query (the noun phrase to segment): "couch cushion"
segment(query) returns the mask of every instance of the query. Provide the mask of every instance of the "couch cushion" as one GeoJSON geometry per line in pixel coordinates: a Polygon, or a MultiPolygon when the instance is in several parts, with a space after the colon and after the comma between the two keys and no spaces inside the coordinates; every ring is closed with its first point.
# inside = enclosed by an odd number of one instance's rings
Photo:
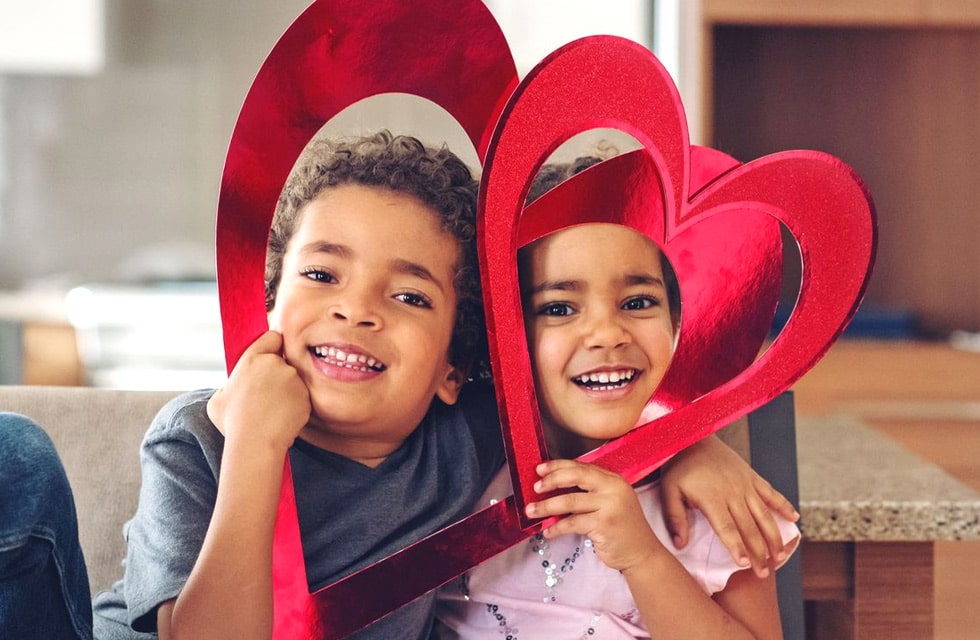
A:
{"type": "Polygon", "coordinates": [[[155,413],[178,392],[132,391],[70,387],[0,386],[0,410],[17,412],[30,417],[49,433],[61,457],[73,490],[79,519],[79,536],[86,560],[93,593],[105,589],[122,576],[121,562],[126,554],[122,526],[135,512],[140,484],[139,444],[155,413]]]}

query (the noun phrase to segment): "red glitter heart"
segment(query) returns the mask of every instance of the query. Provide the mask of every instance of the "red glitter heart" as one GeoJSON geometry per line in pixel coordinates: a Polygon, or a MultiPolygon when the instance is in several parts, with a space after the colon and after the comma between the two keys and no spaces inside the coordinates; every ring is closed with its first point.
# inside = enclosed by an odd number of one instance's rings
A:
{"type": "Polygon", "coordinates": [[[541,498],[533,492],[536,465],[546,457],[531,377],[515,268],[519,221],[525,197],[537,169],[562,141],[579,131],[608,126],[632,134],[644,147],[654,168],[635,187],[616,194],[601,191],[621,220],[663,245],[674,266],[685,298],[679,346],[665,386],[675,399],[690,401],[663,417],[599,448],[582,458],[618,472],[636,482],[671,455],[760,406],[788,388],[825,353],[856,311],[870,276],[876,240],[874,209],[869,193],[852,169],[836,158],[814,151],[791,151],[768,156],[729,171],[695,194],[690,189],[691,154],[685,117],[677,91],[665,69],[648,50],[629,40],[597,35],[573,42],[553,53],[521,83],[505,109],[491,143],[480,192],[483,240],[481,256],[493,365],[519,514],[523,527],[533,525],[524,516],[524,504],[541,498]],[[715,221],[736,211],[750,230],[774,219],[784,223],[799,245],[803,264],[801,291],[792,316],[772,346],[756,362],[730,380],[702,395],[696,384],[698,372],[709,371],[724,344],[710,339],[718,318],[739,310],[743,285],[755,282],[756,261],[734,262],[734,277],[722,279],[724,270],[715,270],[706,279],[687,272],[686,256],[695,251],[708,259],[732,240],[715,221]],[[651,210],[651,183],[662,196],[664,219],[659,225],[642,213],[651,210]],[[691,309],[691,293],[723,297],[712,314],[710,300],[702,299],[691,309]],[[703,231],[692,244],[683,237],[697,227],[703,231]]]}

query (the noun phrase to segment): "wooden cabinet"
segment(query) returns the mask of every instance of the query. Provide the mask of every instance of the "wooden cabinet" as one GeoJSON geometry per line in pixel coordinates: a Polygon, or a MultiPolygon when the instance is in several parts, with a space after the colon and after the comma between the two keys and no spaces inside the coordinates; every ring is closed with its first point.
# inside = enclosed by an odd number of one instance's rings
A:
{"type": "Polygon", "coordinates": [[[980,2],[965,0],[823,0],[815,4],[784,0],[703,0],[700,9],[701,39],[702,137],[711,145],[744,160],[785,149],[812,148],[832,153],[852,165],[869,184],[879,217],[878,259],[865,303],[868,308],[914,311],[925,333],[943,334],[953,329],[980,331],[980,18],[980,2]]]}

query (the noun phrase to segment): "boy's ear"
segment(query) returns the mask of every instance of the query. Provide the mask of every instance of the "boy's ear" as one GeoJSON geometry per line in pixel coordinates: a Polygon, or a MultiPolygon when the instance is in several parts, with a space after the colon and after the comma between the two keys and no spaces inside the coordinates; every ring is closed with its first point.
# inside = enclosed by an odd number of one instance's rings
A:
{"type": "Polygon", "coordinates": [[[436,389],[436,395],[445,405],[452,405],[456,403],[461,389],[466,380],[466,373],[462,368],[448,363],[446,373],[436,389]]]}

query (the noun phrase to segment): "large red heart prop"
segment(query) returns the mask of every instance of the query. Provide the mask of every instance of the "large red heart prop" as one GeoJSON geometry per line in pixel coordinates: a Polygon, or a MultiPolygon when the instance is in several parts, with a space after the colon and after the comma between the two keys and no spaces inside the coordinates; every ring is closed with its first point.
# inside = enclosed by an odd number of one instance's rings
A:
{"type": "MultiPolygon", "coordinates": [[[[280,38],[260,69],[243,104],[227,153],[218,205],[216,243],[218,284],[227,365],[229,373],[246,347],[268,328],[264,298],[264,267],[270,223],[285,179],[304,147],[327,121],[355,102],[377,94],[399,92],[421,96],[445,108],[462,126],[482,159],[493,125],[518,79],[505,38],[485,5],[477,0],[458,1],[449,12],[441,0],[346,2],[319,0],[306,9],[280,38]]],[[[274,552],[275,635],[282,638],[329,637],[315,629],[332,628],[338,637],[345,633],[322,618],[308,588],[291,475],[287,459],[284,470],[274,552]]],[[[352,631],[389,611],[390,607],[371,612],[365,621],[354,615],[348,623],[352,631]]]]}
{"type": "MultiPolygon", "coordinates": [[[[675,412],[597,451],[593,459],[634,479],[666,456],[774,397],[813,364],[841,331],[858,304],[873,257],[874,229],[871,203],[853,172],[834,158],[811,152],[784,153],[730,171],[695,195],[689,192],[690,157],[683,111],[670,78],[646,49],[619,39],[597,38],[570,44],[541,64],[517,90],[494,137],[481,194],[484,216],[485,287],[494,341],[523,339],[514,260],[521,204],[531,175],[557,143],[579,131],[598,126],[614,126],[632,133],[645,145],[666,216],[662,237],[685,290],[683,338],[663,392],[675,412]],[[760,361],[734,378],[725,364],[712,374],[721,386],[689,405],[679,406],[705,383],[697,377],[704,363],[745,361],[753,339],[727,344],[711,335],[733,338],[730,328],[718,334],[694,320],[697,277],[684,276],[685,252],[700,251],[702,240],[683,248],[680,239],[696,221],[734,211],[753,211],[785,222],[800,243],[805,268],[800,303],[780,337],[760,361]]],[[[280,189],[304,145],[325,121],[353,102],[377,93],[396,91],[421,95],[443,106],[462,123],[482,157],[496,117],[517,80],[505,41],[480,1],[456,2],[450,16],[441,1],[353,3],[319,1],[303,13],[280,40],[261,69],[247,97],[231,142],[219,201],[217,242],[219,290],[229,371],[247,345],[266,328],[262,279],[268,227],[280,189]]],[[[341,638],[516,542],[534,530],[512,499],[485,510],[310,596],[308,591],[291,478],[287,463],[277,526],[274,563],[276,638],[341,638]]],[[[525,350],[494,349],[494,366],[520,506],[528,500],[534,464],[543,457],[525,350]]],[[[729,291],[721,317],[742,314],[738,291],[729,291]]],[[[772,314],[768,290],[756,293],[763,310],[749,314],[758,321],[772,314]]],[[[743,271],[752,272],[758,254],[750,254],[743,271]]]]}

